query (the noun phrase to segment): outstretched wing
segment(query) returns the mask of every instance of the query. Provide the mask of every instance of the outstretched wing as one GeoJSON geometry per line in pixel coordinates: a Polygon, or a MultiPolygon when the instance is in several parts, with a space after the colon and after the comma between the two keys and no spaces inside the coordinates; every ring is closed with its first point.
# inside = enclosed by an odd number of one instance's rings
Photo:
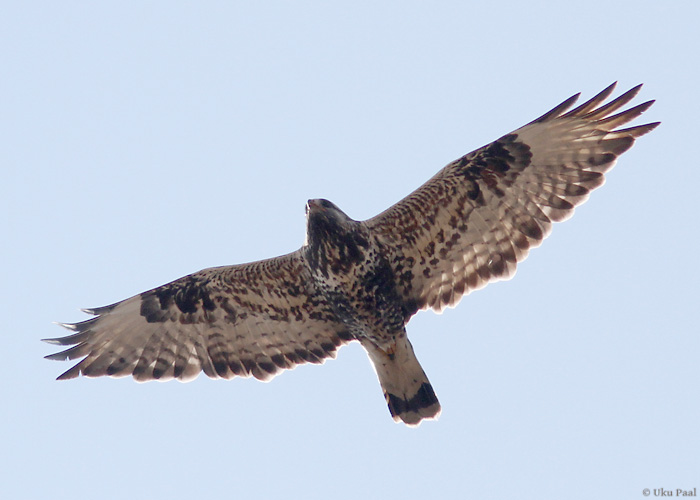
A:
{"type": "Polygon", "coordinates": [[[184,381],[194,378],[202,371],[212,378],[228,378],[251,375],[262,380],[268,380],[280,371],[304,362],[321,363],[326,358],[335,356],[337,348],[351,340],[347,330],[337,321],[328,303],[309,285],[311,281],[301,251],[280,257],[242,265],[206,269],[112,305],[85,311],[97,317],[79,323],[63,325],[76,333],[66,337],[45,340],[50,343],[73,347],[46,358],[58,360],[85,358],[58,378],[69,379],[82,374],[91,377],[106,375],[116,377],[132,375],[137,381],[177,379],[184,381]]]}
{"type": "Polygon", "coordinates": [[[564,114],[578,98],[577,94],[533,122],[449,164],[425,184],[398,203],[366,223],[387,249],[403,299],[413,312],[425,307],[439,310],[456,304],[462,296],[493,281],[511,278],[515,271],[516,264],[525,259],[530,248],[538,246],[551,231],[551,223],[565,220],[573,214],[575,206],[584,202],[592,190],[602,185],[605,173],[613,167],[617,157],[631,147],[635,139],[656,127],[658,122],[620,130],[618,127],[634,119],[654,103],[649,101],[617,114],[611,115],[631,100],[639,91],[641,84],[607,104],[601,105],[614,89],[614,83],[589,101],[564,114]]]}

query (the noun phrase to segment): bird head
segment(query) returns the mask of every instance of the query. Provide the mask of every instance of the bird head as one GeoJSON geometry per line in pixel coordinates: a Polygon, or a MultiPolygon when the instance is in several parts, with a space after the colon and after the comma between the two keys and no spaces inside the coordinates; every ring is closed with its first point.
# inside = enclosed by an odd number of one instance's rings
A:
{"type": "Polygon", "coordinates": [[[306,205],[307,227],[307,243],[311,243],[315,241],[325,240],[331,237],[349,232],[351,226],[355,222],[333,203],[324,199],[310,199],[306,205]]]}

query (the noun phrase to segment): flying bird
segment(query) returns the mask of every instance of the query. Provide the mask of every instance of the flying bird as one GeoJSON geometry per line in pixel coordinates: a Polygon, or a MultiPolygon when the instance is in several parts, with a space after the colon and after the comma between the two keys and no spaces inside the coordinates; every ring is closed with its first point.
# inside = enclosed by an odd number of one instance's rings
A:
{"type": "Polygon", "coordinates": [[[95,317],[63,326],[73,332],[68,336],[44,341],[71,348],[45,357],[52,360],[83,359],[57,378],[61,380],[84,376],[134,377],[138,381],[177,379],[186,382],[202,372],[212,378],[254,377],[265,381],[301,363],[322,363],[345,344],[357,340],[366,350],[377,375],[393,420],[413,426],[439,415],[442,407],[407,338],[406,325],[419,310],[455,306],[463,296],[491,282],[510,278],[531,248],[537,247],[550,232],[552,223],[566,220],[604,180],[604,175],[637,138],[654,129],[659,122],[619,129],[651,107],[652,100],[619,112],[640,90],[641,84],[604,105],[615,84],[569,112],[579,93],[528,124],[452,162],[408,196],[380,214],[364,221],[353,220],[334,204],[324,199],[309,200],[306,206],[306,241],[299,250],[280,257],[245,264],[205,269],[109,306],[83,310],[95,317]]]}

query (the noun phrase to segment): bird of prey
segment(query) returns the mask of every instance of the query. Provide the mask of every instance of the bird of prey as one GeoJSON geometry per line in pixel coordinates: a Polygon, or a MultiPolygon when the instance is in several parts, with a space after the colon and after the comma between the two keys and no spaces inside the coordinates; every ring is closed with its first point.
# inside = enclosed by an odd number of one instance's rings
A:
{"type": "Polygon", "coordinates": [[[46,358],[56,360],[84,358],[58,378],[132,375],[137,381],[176,379],[187,382],[202,371],[211,378],[254,377],[264,381],[301,363],[321,363],[348,342],[357,341],[365,348],[376,372],[392,417],[411,426],[440,415],[441,407],[407,337],[406,324],[421,308],[439,311],[490,282],[511,278],[519,262],[550,233],[552,223],[563,221],[604,181],[604,175],[637,138],[658,126],[658,122],[620,129],[651,106],[652,100],[619,112],[639,91],[641,84],[606,104],[615,84],[569,112],[579,94],[573,96],[536,120],[452,162],[407,197],[368,221],[354,221],[334,204],[321,198],[307,201],[306,241],[300,249],[287,255],[246,264],[205,269],[109,306],[83,310],[94,318],[64,326],[73,334],[45,341],[70,348],[46,358]]]}

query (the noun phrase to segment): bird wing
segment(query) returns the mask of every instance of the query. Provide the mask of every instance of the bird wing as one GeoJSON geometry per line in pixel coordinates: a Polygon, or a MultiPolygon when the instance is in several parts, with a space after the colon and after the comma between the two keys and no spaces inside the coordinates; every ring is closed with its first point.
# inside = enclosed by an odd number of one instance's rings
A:
{"type": "Polygon", "coordinates": [[[614,89],[615,83],[587,102],[566,113],[580,95],[575,95],[539,118],[507,135],[450,163],[420,188],[379,215],[365,222],[383,245],[393,268],[399,290],[410,311],[427,308],[439,311],[446,306],[455,306],[462,296],[491,282],[512,277],[517,263],[525,259],[530,248],[537,247],[550,232],[552,222],[563,221],[572,215],[576,206],[584,202],[592,190],[602,185],[605,173],[613,167],[618,156],[630,148],[638,137],[652,130],[658,122],[624,129],[617,128],[639,116],[655,102],[649,101],[613,115],[633,98],[642,86],[637,86],[607,104],[602,104],[614,89]]]}
{"type": "Polygon", "coordinates": [[[229,378],[249,375],[267,381],[280,371],[305,362],[320,363],[326,358],[335,356],[337,348],[352,339],[344,326],[338,322],[329,305],[310,284],[311,280],[301,250],[281,257],[247,264],[206,269],[112,305],[84,311],[97,316],[82,322],[62,325],[76,333],[66,337],[45,340],[49,343],[73,347],[46,358],[58,360],[85,358],[57,378],[70,379],[82,374],[91,377],[106,375],[116,377],[132,375],[137,381],[178,379],[184,381],[194,378],[202,371],[211,378],[229,378]]]}

